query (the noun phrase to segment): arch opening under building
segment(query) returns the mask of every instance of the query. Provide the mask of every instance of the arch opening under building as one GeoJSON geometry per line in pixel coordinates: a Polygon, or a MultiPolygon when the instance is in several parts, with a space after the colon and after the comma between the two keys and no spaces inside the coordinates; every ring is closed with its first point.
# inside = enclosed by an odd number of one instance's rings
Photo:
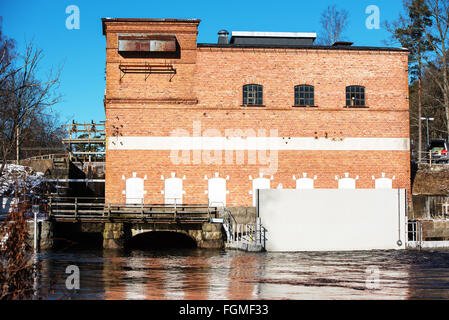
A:
{"type": "Polygon", "coordinates": [[[179,232],[169,231],[152,231],[148,232],[144,232],[136,235],[129,240],[126,246],[131,249],[147,250],[170,249],[190,249],[197,248],[197,244],[195,240],[187,234],[179,232]]]}

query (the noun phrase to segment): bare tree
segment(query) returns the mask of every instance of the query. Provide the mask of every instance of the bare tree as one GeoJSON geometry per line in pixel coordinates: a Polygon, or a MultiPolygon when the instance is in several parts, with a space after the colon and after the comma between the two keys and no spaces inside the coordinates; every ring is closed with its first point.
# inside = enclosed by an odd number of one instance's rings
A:
{"type": "MultiPolygon", "coordinates": [[[[0,87],[2,89],[4,85],[8,78],[16,73],[21,70],[12,67],[12,61],[18,56],[14,50],[15,46],[15,41],[4,36],[0,27],[0,87]]],[[[0,26],[2,22],[2,17],[0,17],[0,26]]]]}
{"type": "Polygon", "coordinates": [[[62,140],[65,136],[65,134],[62,130],[61,125],[61,117],[53,110],[46,110],[45,113],[40,113],[35,115],[34,119],[28,127],[21,131],[21,135],[27,138],[21,142],[20,149],[20,158],[23,159],[33,156],[37,156],[48,153],[61,152],[65,149],[62,140]]]}
{"type": "MultiPolygon", "coordinates": [[[[430,138],[447,138],[447,129],[445,112],[444,108],[441,107],[444,103],[443,95],[440,89],[436,83],[433,78],[428,72],[424,72],[423,77],[423,117],[430,118],[430,117],[435,119],[431,123],[430,138]]],[[[441,70],[434,70],[435,74],[439,74],[439,77],[441,80],[442,76],[441,70]]]]}
{"type": "Polygon", "coordinates": [[[342,39],[342,34],[347,26],[348,20],[349,15],[347,11],[343,9],[338,11],[335,4],[327,7],[321,14],[321,22],[323,33],[318,39],[317,43],[323,45],[331,45],[337,41],[342,39]]]}
{"type": "Polygon", "coordinates": [[[60,69],[55,73],[50,71],[46,80],[42,81],[37,78],[38,69],[42,58],[42,50],[38,49],[31,42],[26,45],[25,53],[16,58],[14,69],[5,80],[0,88],[0,133],[2,164],[0,167],[0,175],[2,174],[8,158],[16,149],[16,158],[18,161],[19,155],[19,146],[22,141],[27,138],[26,129],[32,126],[43,110],[57,103],[61,97],[54,92],[59,86],[60,69]]]}

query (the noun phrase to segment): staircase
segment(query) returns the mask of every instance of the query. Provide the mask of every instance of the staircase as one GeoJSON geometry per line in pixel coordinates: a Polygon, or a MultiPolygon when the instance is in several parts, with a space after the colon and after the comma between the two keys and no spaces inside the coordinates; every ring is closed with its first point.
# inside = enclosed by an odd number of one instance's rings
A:
{"type": "Polygon", "coordinates": [[[66,169],[68,167],[67,163],[67,159],[64,157],[57,157],[53,158],[53,164],[55,169],[66,169]]]}
{"type": "Polygon", "coordinates": [[[266,235],[266,229],[261,224],[259,218],[255,224],[238,224],[235,219],[227,208],[223,206],[221,209],[222,222],[227,238],[225,245],[225,248],[256,252],[265,250],[266,235]]]}

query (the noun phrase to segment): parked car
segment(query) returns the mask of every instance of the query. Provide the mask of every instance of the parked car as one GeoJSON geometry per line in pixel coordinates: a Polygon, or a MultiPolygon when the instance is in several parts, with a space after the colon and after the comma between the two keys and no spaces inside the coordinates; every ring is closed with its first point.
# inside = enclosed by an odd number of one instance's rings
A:
{"type": "Polygon", "coordinates": [[[428,157],[431,157],[431,161],[437,163],[449,163],[448,144],[446,140],[442,139],[432,139],[427,149],[428,155],[428,157]]]}

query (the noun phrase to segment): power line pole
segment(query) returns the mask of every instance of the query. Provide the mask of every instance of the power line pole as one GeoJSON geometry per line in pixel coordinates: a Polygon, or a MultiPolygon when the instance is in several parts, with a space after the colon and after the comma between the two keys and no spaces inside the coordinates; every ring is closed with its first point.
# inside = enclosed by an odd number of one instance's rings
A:
{"type": "Polygon", "coordinates": [[[429,121],[434,121],[434,118],[421,117],[421,118],[419,119],[427,121],[426,122],[426,132],[427,140],[426,151],[429,145],[429,121]]]}
{"type": "MultiPolygon", "coordinates": [[[[418,118],[422,120],[422,60],[421,51],[421,47],[419,44],[418,49],[418,118]]],[[[421,120],[419,120],[418,127],[418,162],[421,162],[422,151],[422,125],[421,120]]]]}

